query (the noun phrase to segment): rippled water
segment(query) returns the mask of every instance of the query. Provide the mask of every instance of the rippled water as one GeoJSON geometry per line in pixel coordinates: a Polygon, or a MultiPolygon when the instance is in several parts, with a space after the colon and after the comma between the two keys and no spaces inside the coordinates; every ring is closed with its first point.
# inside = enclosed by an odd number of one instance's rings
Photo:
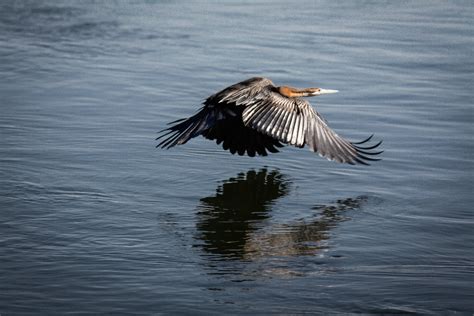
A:
{"type": "Polygon", "coordinates": [[[473,5],[470,1],[446,2],[422,1],[353,2],[311,1],[291,5],[286,2],[201,2],[192,4],[167,2],[5,1],[0,4],[0,285],[0,314],[129,313],[215,313],[409,313],[420,314],[455,313],[468,314],[474,312],[473,194],[473,5]],[[285,147],[281,153],[262,158],[232,156],[208,140],[198,139],[168,151],[156,150],[154,138],[168,121],[193,114],[205,97],[226,86],[255,75],[267,76],[277,84],[323,87],[342,91],[338,94],[310,99],[337,132],[355,141],[372,134],[384,139],[384,160],[369,167],[347,166],[326,161],[306,150],[285,147]]]}

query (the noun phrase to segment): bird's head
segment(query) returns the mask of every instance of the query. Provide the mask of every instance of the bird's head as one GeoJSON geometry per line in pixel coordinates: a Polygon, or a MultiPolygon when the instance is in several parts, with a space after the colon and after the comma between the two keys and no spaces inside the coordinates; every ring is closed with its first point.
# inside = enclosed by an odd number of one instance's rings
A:
{"type": "Polygon", "coordinates": [[[314,96],[318,96],[324,94],[338,93],[338,90],[325,89],[319,88],[306,88],[308,89],[303,89],[303,93],[305,93],[306,94],[302,96],[309,96],[307,97],[314,96]]]}
{"type": "Polygon", "coordinates": [[[287,97],[307,97],[318,96],[324,94],[336,93],[339,91],[337,90],[326,89],[316,88],[311,88],[299,89],[291,87],[285,86],[280,86],[282,87],[278,87],[278,89],[279,93],[287,97]]]}

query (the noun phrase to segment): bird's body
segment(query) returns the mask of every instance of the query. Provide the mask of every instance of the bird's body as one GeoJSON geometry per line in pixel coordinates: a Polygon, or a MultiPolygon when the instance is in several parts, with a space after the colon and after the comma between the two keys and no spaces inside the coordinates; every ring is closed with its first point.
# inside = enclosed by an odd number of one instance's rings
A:
{"type": "Polygon", "coordinates": [[[254,156],[259,155],[266,156],[268,151],[273,153],[278,152],[278,147],[283,147],[282,143],[288,144],[298,147],[302,147],[306,145],[313,151],[328,159],[351,164],[367,164],[367,161],[380,160],[369,156],[380,154],[371,150],[379,146],[381,142],[368,147],[359,146],[369,141],[372,137],[358,143],[352,143],[337,135],[333,130],[329,128],[326,122],[303,97],[317,96],[321,94],[338,92],[334,90],[326,90],[318,88],[298,89],[285,86],[277,87],[267,78],[255,77],[230,86],[206,99],[203,106],[198,113],[188,119],[182,119],[169,123],[174,125],[160,132],[167,132],[156,139],[164,138],[156,147],[168,148],[185,143],[192,138],[201,135],[210,140],[216,140],[217,144],[222,143],[225,150],[229,150],[233,154],[254,156]]]}

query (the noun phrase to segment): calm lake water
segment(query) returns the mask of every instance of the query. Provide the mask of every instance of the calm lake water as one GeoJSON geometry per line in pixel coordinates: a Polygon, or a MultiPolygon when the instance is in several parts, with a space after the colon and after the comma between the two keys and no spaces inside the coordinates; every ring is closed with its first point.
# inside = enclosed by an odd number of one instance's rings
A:
{"type": "Polygon", "coordinates": [[[102,1],[1,1],[0,8],[0,315],[88,313],[135,314],[324,314],[331,313],[472,314],[474,310],[473,149],[474,4],[469,1],[358,1],[258,2],[195,3],[102,1]],[[384,159],[369,167],[342,165],[325,160],[307,150],[287,147],[280,153],[260,158],[234,156],[202,137],[168,151],[155,149],[155,135],[167,122],[195,113],[203,99],[226,86],[256,75],[269,77],[277,84],[305,87],[312,86],[341,90],[336,94],[310,99],[338,133],[356,142],[375,132],[375,140],[383,139],[384,159]]]}

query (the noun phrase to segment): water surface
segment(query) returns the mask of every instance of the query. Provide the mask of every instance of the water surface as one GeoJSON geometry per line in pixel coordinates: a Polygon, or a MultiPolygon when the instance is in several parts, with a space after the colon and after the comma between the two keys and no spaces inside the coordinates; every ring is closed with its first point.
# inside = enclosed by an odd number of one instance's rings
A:
{"type": "Polygon", "coordinates": [[[0,259],[0,314],[112,313],[145,314],[159,313],[238,314],[358,313],[469,314],[473,312],[473,104],[473,5],[469,2],[302,2],[290,8],[287,2],[217,3],[210,1],[188,4],[167,2],[7,1],[0,3],[0,259]],[[340,165],[321,158],[307,150],[285,147],[281,153],[262,158],[232,156],[214,143],[200,138],[168,151],[154,149],[156,133],[169,121],[193,114],[206,96],[228,85],[255,75],[267,76],[277,84],[338,89],[341,93],[310,99],[338,133],[356,142],[373,133],[384,142],[384,160],[369,167],[340,165]]]}

